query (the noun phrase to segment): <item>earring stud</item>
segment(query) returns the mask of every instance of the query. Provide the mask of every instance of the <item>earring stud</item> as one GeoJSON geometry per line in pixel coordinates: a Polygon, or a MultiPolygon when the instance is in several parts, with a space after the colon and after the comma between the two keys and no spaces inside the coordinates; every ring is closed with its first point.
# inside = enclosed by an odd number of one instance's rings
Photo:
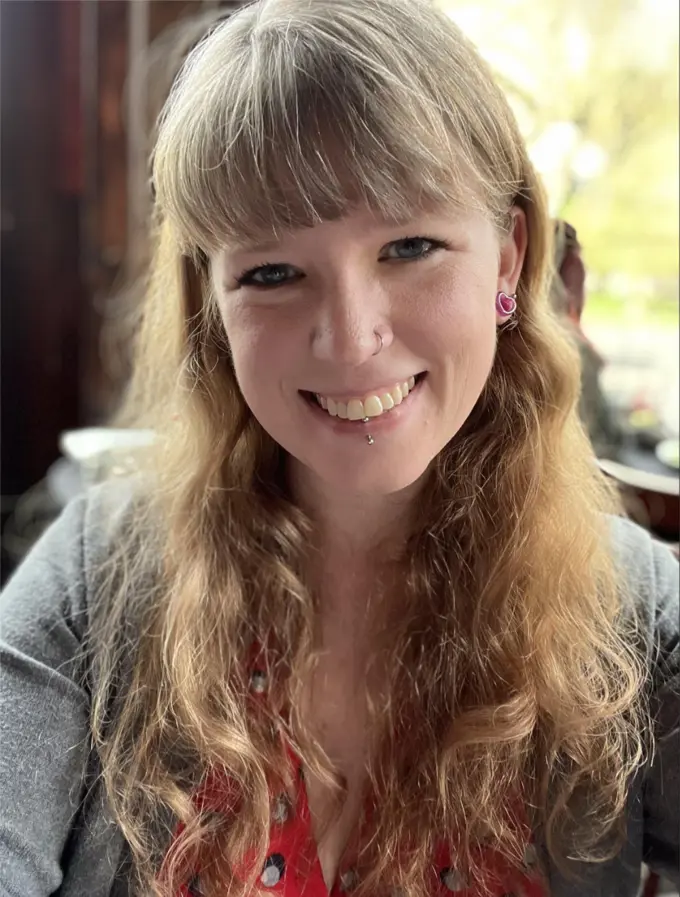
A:
{"type": "Polygon", "coordinates": [[[496,298],[496,310],[501,317],[507,318],[511,316],[515,313],[517,306],[516,295],[509,295],[502,291],[498,291],[496,298]]]}

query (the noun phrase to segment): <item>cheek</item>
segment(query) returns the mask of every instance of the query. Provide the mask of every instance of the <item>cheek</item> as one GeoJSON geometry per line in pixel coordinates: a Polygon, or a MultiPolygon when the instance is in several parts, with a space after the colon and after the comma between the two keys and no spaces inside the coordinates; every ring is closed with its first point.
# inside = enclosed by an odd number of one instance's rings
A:
{"type": "Polygon", "coordinates": [[[227,309],[221,308],[221,316],[230,347],[236,378],[244,398],[256,415],[273,401],[278,401],[281,383],[290,377],[294,360],[301,355],[296,350],[296,333],[278,317],[274,318],[270,310],[238,308],[227,309]]]}
{"type": "Polygon", "coordinates": [[[225,308],[221,305],[220,310],[223,324],[230,348],[234,370],[240,388],[249,406],[253,402],[258,385],[264,386],[268,375],[272,370],[272,363],[262,366],[261,359],[266,357],[271,362],[272,351],[277,347],[268,344],[268,331],[256,317],[244,310],[237,308],[225,308]]]}
{"type": "Polygon", "coordinates": [[[429,294],[430,305],[427,330],[428,350],[433,362],[432,392],[439,412],[431,417],[431,421],[440,420],[442,431],[437,430],[442,445],[455,435],[469,415],[480,396],[492,368],[496,349],[495,282],[493,268],[489,277],[486,273],[459,268],[445,272],[449,276],[440,278],[429,294]]]}
{"type": "Polygon", "coordinates": [[[428,314],[421,319],[428,322],[429,338],[441,354],[459,362],[467,359],[472,362],[479,354],[484,358],[493,353],[496,337],[495,296],[495,285],[494,272],[479,271],[461,266],[457,268],[450,266],[438,272],[439,276],[428,291],[428,314]]]}

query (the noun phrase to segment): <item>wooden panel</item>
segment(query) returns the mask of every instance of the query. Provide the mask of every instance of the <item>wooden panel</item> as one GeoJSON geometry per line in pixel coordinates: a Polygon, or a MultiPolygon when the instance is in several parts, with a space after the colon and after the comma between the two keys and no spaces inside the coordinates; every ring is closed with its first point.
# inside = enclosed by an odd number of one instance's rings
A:
{"type": "Polygon", "coordinates": [[[150,204],[148,159],[152,145],[154,124],[186,49],[194,43],[220,12],[242,4],[207,0],[85,0],[85,30],[93,33],[93,46],[80,64],[83,71],[93,68],[94,90],[86,79],[85,146],[86,194],[82,213],[86,229],[83,241],[83,269],[93,305],[88,313],[84,391],[84,401],[90,418],[103,419],[115,405],[127,372],[123,351],[129,338],[119,324],[122,306],[135,293],[135,283],[147,260],[147,223],[150,204]],[[188,30],[176,30],[185,21],[188,30]]]}
{"type": "Polygon", "coordinates": [[[77,110],[62,101],[62,87],[72,83],[73,73],[69,56],[78,43],[79,16],[60,3],[21,2],[0,4],[0,65],[3,209],[1,265],[2,313],[2,494],[16,496],[40,479],[58,454],[58,435],[63,428],[78,425],[79,313],[83,298],[78,277],[78,206],[79,158],[62,131],[70,125],[78,130],[77,110]]]}
{"type": "Polygon", "coordinates": [[[0,283],[2,291],[1,399],[3,522],[15,499],[43,477],[57,455],[60,431],[102,420],[118,397],[126,369],[109,364],[105,347],[116,342],[115,298],[122,288],[131,245],[144,241],[144,222],[128,201],[144,191],[146,155],[138,150],[148,126],[148,109],[140,116],[138,107],[126,108],[126,97],[134,102],[144,98],[144,70],[130,65],[130,41],[140,50],[170,24],[219,5],[211,0],[23,0],[0,4],[2,235],[0,283]],[[130,153],[137,168],[131,178],[130,153]],[[113,313],[112,327],[104,326],[113,313]]]}
{"type": "Polygon", "coordinates": [[[126,167],[127,143],[124,125],[123,98],[128,68],[128,24],[129,4],[118,0],[100,0],[97,4],[98,20],[98,58],[99,62],[97,174],[97,234],[101,264],[106,269],[118,270],[124,259],[126,244],[127,203],[127,176],[126,167]]]}
{"type": "Polygon", "coordinates": [[[61,192],[77,196],[81,195],[84,184],[82,116],[81,97],[80,64],[81,59],[80,44],[81,4],[72,0],[59,0],[59,65],[57,90],[58,94],[60,127],[58,133],[59,145],[58,187],[61,192]]]}
{"type": "Polygon", "coordinates": [[[150,5],[150,40],[155,39],[163,30],[176,22],[204,12],[206,8],[202,0],[154,0],[150,5]]]}

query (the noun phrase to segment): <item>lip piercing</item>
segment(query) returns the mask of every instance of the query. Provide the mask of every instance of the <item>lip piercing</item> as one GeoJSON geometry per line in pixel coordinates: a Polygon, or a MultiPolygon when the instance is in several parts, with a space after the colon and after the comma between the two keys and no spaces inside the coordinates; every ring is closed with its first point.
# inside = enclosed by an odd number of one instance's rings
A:
{"type": "MultiPolygon", "coordinates": [[[[374,444],[374,438],[371,434],[367,434],[366,437],[367,443],[370,445],[374,444]]],[[[362,419],[362,423],[367,423],[371,420],[370,419],[369,417],[365,417],[362,419]]]]}
{"type": "Polygon", "coordinates": [[[374,353],[373,354],[374,356],[379,354],[382,351],[383,347],[383,338],[381,334],[376,330],[374,330],[374,332],[380,343],[378,347],[374,353]]]}

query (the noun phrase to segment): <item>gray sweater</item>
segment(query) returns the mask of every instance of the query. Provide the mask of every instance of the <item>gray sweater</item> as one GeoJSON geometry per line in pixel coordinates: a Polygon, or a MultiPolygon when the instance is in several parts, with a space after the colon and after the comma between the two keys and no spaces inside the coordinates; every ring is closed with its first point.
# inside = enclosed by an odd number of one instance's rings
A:
{"type": "MultiPolygon", "coordinates": [[[[5,897],[126,897],[129,893],[129,858],[123,838],[107,810],[103,790],[97,779],[97,759],[88,738],[89,697],[76,659],[91,612],[91,572],[108,547],[101,535],[101,519],[110,514],[110,487],[98,487],[73,501],[26,558],[0,597],[0,896],[5,897]]],[[[538,833],[553,897],[633,897],[637,895],[642,861],[680,885],[680,653],[677,561],[665,547],[652,541],[646,532],[625,520],[613,520],[614,542],[638,599],[644,624],[654,650],[650,654],[650,673],[658,702],[657,725],[658,746],[654,761],[634,781],[629,793],[627,845],[614,860],[575,867],[578,879],[565,878],[548,862],[538,833]]]]}

